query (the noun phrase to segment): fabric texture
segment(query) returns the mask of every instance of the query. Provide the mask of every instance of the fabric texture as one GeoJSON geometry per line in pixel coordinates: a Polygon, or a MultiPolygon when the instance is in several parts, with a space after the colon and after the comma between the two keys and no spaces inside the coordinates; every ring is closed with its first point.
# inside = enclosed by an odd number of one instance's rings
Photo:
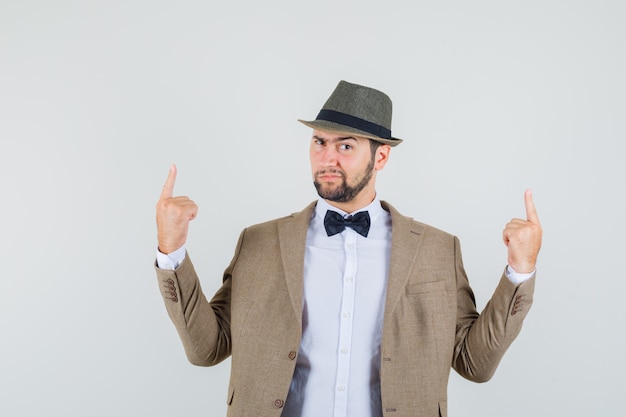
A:
{"type": "MultiPolygon", "coordinates": [[[[382,414],[390,417],[447,416],[447,385],[451,367],[468,380],[480,382],[490,379],[505,352],[519,332],[532,302],[535,277],[516,286],[503,274],[493,295],[480,315],[476,312],[475,300],[463,267],[459,242],[456,237],[402,215],[383,200],[382,207],[390,212],[392,220],[392,247],[384,313],[380,371],[382,414]]],[[[223,285],[210,301],[205,298],[189,255],[176,270],[157,269],[157,275],[167,310],[179,334],[189,361],[200,366],[215,365],[232,354],[231,373],[227,400],[229,417],[249,416],[266,417],[281,415],[293,375],[302,332],[303,269],[307,230],[315,202],[303,210],[286,217],[249,227],[241,233],[233,259],[223,274],[223,285]]]]}
{"type": "Polygon", "coordinates": [[[392,101],[386,94],[381,91],[368,87],[347,82],[342,80],[338,84],[319,112],[315,120],[309,121],[298,119],[298,121],[309,127],[339,134],[352,134],[371,139],[394,147],[401,143],[402,139],[392,137],[391,131],[392,115],[392,101]]]}
{"type": "Polygon", "coordinates": [[[369,213],[366,211],[359,212],[355,214],[344,217],[336,211],[328,210],[326,213],[324,221],[325,228],[328,236],[332,236],[343,231],[346,227],[350,227],[362,236],[367,237],[370,226],[370,220],[369,213]]]}

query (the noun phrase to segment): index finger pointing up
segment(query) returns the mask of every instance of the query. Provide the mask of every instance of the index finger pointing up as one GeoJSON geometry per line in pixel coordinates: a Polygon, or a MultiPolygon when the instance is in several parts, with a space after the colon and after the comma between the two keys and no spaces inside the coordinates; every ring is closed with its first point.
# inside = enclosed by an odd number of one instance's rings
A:
{"type": "Polygon", "coordinates": [[[173,197],[173,191],[176,178],[177,170],[174,164],[170,165],[168,176],[162,190],[161,199],[164,199],[173,197]]]}
{"type": "Polygon", "coordinates": [[[532,192],[530,189],[527,189],[524,196],[525,200],[525,204],[527,220],[533,223],[540,224],[539,220],[535,206],[533,201],[532,192]]]}

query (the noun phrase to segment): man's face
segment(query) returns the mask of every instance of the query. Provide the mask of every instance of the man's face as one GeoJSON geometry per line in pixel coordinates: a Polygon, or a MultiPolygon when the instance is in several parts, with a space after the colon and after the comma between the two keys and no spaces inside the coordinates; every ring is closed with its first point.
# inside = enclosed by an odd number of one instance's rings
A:
{"type": "Polygon", "coordinates": [[[336,134],[318,130],[314,130],[310,150],[310,157],[314,183],[320,197],[333,202],[342,203],[351,202],[365,190],[374,193],[374,184],[373,177],[376,170],[383,168],[377,160],[378,151],[373,153],[370,146],[370,140],[365,138],[343,134],[336,134]]]}

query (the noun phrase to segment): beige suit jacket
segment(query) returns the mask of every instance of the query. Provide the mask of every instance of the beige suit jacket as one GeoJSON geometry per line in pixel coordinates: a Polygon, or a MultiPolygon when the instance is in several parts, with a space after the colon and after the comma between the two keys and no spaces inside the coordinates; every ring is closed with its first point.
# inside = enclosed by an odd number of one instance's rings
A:
{"type": "MultiPolygon", "coordinates": [[[[492,376],[504,353],[519,332],[532,301],[535,277],[516,287],[503,275],[491,299],[481,314],[477,313],[473,294],[464,271],[458,238],[402,215],[383,201],[382,206],[392,214],[392,247],[384,316],[380,371],[383,415],[387,417],[447,416],[447,386],[451,366],[464,377],[474,381],[486,381],[492,376]]],[[[215,365],[232,354],[231,374],[228,395],[228,416],[279,417],[289,390],[299,348],[301,332],[304,254],[307,231],[315,202],[304,210],[286,217],[249,227],[241,233],[232,261],[224,273],[222,286],[209,302],[205,297],[189,257],[174,271],[157,269],[158,278],[168,313],[176,327],[190,363],[203,366],[215,365]]]]}

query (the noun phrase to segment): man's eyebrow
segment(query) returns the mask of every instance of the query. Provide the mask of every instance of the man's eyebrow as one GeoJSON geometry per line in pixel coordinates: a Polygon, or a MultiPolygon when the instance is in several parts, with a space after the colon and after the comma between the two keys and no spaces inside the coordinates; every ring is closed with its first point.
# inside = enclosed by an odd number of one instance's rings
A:
{"type": "Polygon", "coordinates": [[[312,137],[317,140],[326,141],[337,142],[341,141],[352,140],[356,141],[357,140],[355,137],[351,136],[342,137],[331,139],[329,139],[315,135],[312,137]]]}

